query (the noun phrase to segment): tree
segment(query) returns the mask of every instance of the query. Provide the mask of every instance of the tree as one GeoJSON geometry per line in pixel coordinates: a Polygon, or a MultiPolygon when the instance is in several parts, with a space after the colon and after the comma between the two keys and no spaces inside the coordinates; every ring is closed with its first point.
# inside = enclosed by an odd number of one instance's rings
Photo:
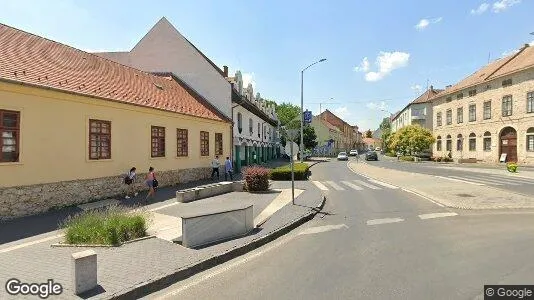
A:
{"type": "MultiPolygon", "coordinates": [[[[315,148],[318,144],[317,140],[316,142],[317,137],[315,131],[313,127],[309,125],[305,125],[303,129],[304,135],[303,141],[304,143],[305,149],[311,149],[315,148]]],[[[296,137],[293,141],[299,145],[300,143],[300,131],[299,131],[296,137]]],[[[281,139],[281,143],[284,148],[286,144],[286,139],[285,135],[282,135],[281,139]]]]}
{"type": "Polygon", "coordinates": [[[299,106],[294,105],[290,103],[283,103],[276,106],[276,113],[280,122],[281,126],[286,126],[290,128],[298,128],[300,125],[300,113],[301,111],[299,106]]]}
{"type": "Polygon", "coordinates": [[[431,145],[436,141],[432,134],[429,130],[418,125],[410,125],[402,128],[393,134],[389,140],[388,147],[398,152],[405,154],[411,154],[429,149],[431,145]]]}
{"type": "Polygon", "coordinates": [[[391,122],[389,117],[385,117],[382,121],[380,125],[379,124],[379,128],[383,131],[387,130],[389,129],[390,131],[391,127],[391,122]]]}
{"type": "Polygon", "coordinates": [[[381,137],[383,145],[384,151],[386,153],[390,151],[390,149],[388,145],[389,144],[389,140],[391,136],[391,122],[389,117],[385,117],[382,121],[379,127],[381,131],[381,137]]]}
{"type": "Polygon", "coordinates": [[[365,137],[368,138],[372,138],[372,131],[369,129],[368,129],[365,134],[365,137]]]}

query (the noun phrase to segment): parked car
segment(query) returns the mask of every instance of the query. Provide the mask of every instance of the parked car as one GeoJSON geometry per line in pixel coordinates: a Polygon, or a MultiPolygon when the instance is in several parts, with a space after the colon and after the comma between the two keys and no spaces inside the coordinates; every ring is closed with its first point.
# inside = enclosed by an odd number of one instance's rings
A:
{"type": "Polygon", "coordinates": [[[346,152],[340,152],[337,157],[338,160],[348,160],[348,157],[346,152]]]}
{"type": "Polygon", "coordinates": [[[376,151],[370,151],[366,153],[365,158],[366,161],[373,160],[378,161],[378,155],[376,151]]]}
{"type": "Polygon", "coordinates": [[[349,155],[352,156],[357,156],[358,155],[358,151],[356,150],[350,150],[349,155]]]}

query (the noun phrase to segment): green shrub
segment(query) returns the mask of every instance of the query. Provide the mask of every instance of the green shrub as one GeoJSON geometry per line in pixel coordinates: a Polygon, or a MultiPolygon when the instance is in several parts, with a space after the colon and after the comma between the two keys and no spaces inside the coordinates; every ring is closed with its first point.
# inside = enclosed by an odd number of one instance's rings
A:
{"type": "Polygon", "coordinates": [[[245,182],[244,188],[248,191],[267,191],[269,188],[269,179],[270,173],[269,169],[263,167],[257,166],[250,166],[252,167],[247,167],[243,169],[243,173],[245,182]]]}
{"type": "Polygon", "coordinates": [[[396,157],[396,156],[395,152],[391,151],[390,151],[385,154],[385,155],[389,157],[396,157]]]}
{"type": "Polygon", "coordinates": [[[65,230],[65,239],[68,244],[88,244],[93,245],[97,244],[110,245],[119,245],[124,242],[134,239],[146,236],[147,225],[145,216],[141,213],[130,213],[125,210],[113,207],[105,210],[89,211],[68,218],[62,226],[65,230]]]}
{"type": "MultiPolygon", "coordinates": [[[[271,179],[274,180],[284,181],[291,180],[291,165],[285,165],[271,170],[271,179]]],[[[309,172],[309,165],[305,163],[294,163],[294,180],[307,180],[309,172]]]]}
{"type": "Polygon", "coordinates": [[[518,165],[515,163],[508,163],[507,165],[507,169],[509,172],[516,173],[517,171],[518,165]]]}
{"type": "Polygon", "coordinates": [[[414,161],[414,157],[412,156],[402,156],[401,155],[400,160],[407,161],[414,161]]]}

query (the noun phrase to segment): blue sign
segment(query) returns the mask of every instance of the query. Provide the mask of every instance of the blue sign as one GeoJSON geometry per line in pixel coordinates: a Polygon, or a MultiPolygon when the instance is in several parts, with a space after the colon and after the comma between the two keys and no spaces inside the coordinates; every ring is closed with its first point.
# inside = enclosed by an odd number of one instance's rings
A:
{"type": "Polygon", "coordinates": [[[305,111],[304,112],[304,123],[311,124],[312,122],[312,112],[307,110],[305,111]]]}

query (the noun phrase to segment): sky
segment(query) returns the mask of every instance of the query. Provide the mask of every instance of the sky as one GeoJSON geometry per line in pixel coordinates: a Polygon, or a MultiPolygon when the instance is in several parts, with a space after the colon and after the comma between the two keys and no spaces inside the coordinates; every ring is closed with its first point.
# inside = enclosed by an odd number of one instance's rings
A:
{"type": "Polygon", "coordinates": [[[330,110],[352,125],[358,125],[361,131],[377,128],[382,118],[403,108],[431,85],[438,89],[457,82],[484,65],[516,50],[526,43],[534,43],[532,15],[534,4],[533,0],[431,0],[377,0],[373,1],[327,0],[243,1],[131,0],[127,2],[116,0],[1,0],[0,22],[89,52],[130,50],[161,17],[165,17],[186,37],[219,66],[228,65],[232,75],[238,69],[263,97],[278,102],[289,102],[300,105],[301,70],[322,58],[328,59],[311,67],[304,72],[304,108],[317,114],[320,108],[330,110]]]}

